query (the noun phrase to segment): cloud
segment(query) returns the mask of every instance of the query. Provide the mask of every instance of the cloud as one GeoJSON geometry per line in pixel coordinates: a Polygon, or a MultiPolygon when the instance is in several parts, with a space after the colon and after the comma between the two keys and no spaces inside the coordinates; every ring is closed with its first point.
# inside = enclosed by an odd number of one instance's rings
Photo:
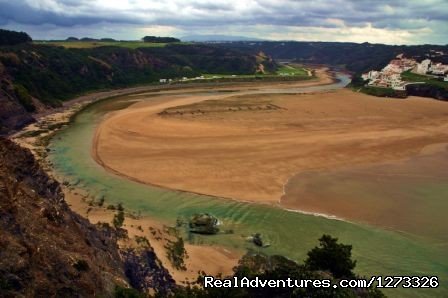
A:
{"type": "Polygon", "coordinates": [[[388,40],[392,43],[418,43],[417,37],[426,42],[447,43],[448,11],[448,1],[444,0],[334,0],[330,1],[274,0],[168,0],[162,1],[136,0],[0,0],[0,26],[9,27],[32,28],[41,39],[46,34],[51,35],[55,32],[63,32],[58,28],[66,28],[66,31],[93,30],[96,25],[103,27],[118,28],[122,27],[132,31],[131,35],[142,32],[143,28],[171,28],[170,33],[194,32],[201,33],[216,30],[221,34],[241,35],[241,31],[232,31],[236,28],[248,29],[252,37],[265,37],[268,32],[259,28],[276,28],[277,32],[270,33],[272,37],[284,39],[293,36],[310,36],[309,31],[315,34],[313,40],[325,38],[351,40],[359,33],[360,39],[364,35],[365,41],[376,42],[388,40]],[[39,28],[48,30],[39,32],[39,28]],[[53,28],[50,33],[47,28],[53,28]]]}

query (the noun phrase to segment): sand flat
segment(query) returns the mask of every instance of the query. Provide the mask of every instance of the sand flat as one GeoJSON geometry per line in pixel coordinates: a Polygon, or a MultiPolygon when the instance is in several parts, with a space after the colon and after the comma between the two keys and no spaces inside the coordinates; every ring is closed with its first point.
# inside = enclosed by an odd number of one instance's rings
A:
{"type": "MultiPolygon", "coordinates": [[[[144,217],[134,218],[126,214],[123,228],[127,230],[128,234],[128,238],[120,239],[119,244],[120,248],[131,247],[139,247],[135,242],[135,236],[144,237],[149,240],[150,245],[153,249],[165,268],[169,271],[171,275],[177,283],[191,282],[196,280],[199,271],[204,271],[208,274],[214,276],[222,275],[227,276],[233,274],[233,268],[238,264],[238,260],[242,257],[243,251],[231,250],[217,246],[208,246],[185,243],[185,248],[188,257],[184,259],[186,270],[182,270],[176,269],[168,259],[166,246],[167,239],[176,240],[166,230],[170,223],[158,221],[148,217],[144,217]]],[[[67,201],[71,209],[87,219],[92,223],[112,223],[115,212],[104,207],[92,206],[85,201],[86,196],[77,193],[80,189],[73,191],[65,187],[63,189],[67,201]]]]}
{"type": "Polygon", "coordinates": [[[145,102],[116,113],[101,124],[96,135],[94,154],[107,168],[142,182],[170,188],[241,200],[268,203],[277,203],[283,194],[285,184],[291,176],[304,171],[328,169],[404,158],[417,153],[427,145],[444,142],[448,139],[448,103],[414,97],[406,100],[377,98],[345,90],[333,92],[296,95],[268,94],[246,95],[212,95],[204,97],[187,96],[155,103],[145,102]],[[282,109],[266,110],[258,107],[268,102],[282,109]],[[252,109],[238,109],[242,101],[252,104],[252,109]],[[164,110],[175,112],[168,115],[158,115],[164,110]],[[176,114],[176,107],[182,112],[176,114]],[[221,109],[227,105],[228,110],[221,109]],[[220,104],[220,110],[215,109],[220,104]]]}
{"type": "Polygon", "coordinates": [[[411,158],[368,165],[350,166],[340,169],[300,173],[290,179],[285,188],[285,193],[281,201],[283,207],[312,213],[333,214],[340,218],[370,224],[434,239],[446,243],[448,237],[446,233],[448,201],[448,144],[438,144],[426,148],[417,155],[411,158]]]}

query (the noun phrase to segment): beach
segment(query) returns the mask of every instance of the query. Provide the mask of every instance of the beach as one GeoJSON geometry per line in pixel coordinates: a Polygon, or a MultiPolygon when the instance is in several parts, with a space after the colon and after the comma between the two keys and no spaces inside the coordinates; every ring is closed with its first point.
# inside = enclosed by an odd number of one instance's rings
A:
{"type": "MultiPolygon", "coordinates": [[[[319,199],[297,200],[296,194],[307,188],[295,188],[287,183],[302,180],[300,175],[315,171],[323,173],[388,161],[397,161],[414,156],[429,145],[446,142],[444,118],[448,112],[443,102],[418,98],[403,100],[376,98],[345,90],[287,94],[263,92],[271,87],[257,84],[247,89],[240,86],[219,87],[219,92],[210,92],[209,88],[193,88],[181,91],[168,90],[163,92],[146,92],[124,96],[125,102],[117,111],[114,105],[103,104],[106,114],[96,127],[91,152],[94,159],[108,171],[129,180],[169,189],[176,189],[186,193],[197,193],[244,202],[273,205],[277,207],[351,221],[370,223],[358,208],[339,210],[330,206],[340,206],[338,202],[319,199]]],[[[218,245],[186,243],[185,247],[189,257],[186,261],[187,271],[176,270],[166,257],[165,239],[171,239],[164,229],[173,225],[173,221],[166,221],[149,216],[135,218],[128,217],[124,224],[132,240],[121,242],[121,247],[136,245],[133,236],[147,237],[159,258],[178,282],[191,281],[202,267],[210,274],[230,274],[244,250],[218,245]],[[150,227],[162,233],[155,236],[148,231],[150,227]]],[[[95,193],[80,195],[85,187],[71,185],[63,188],[68,202],[75,211],[87,217],[92,222],[110,222],[115,212],[103,207],[91,206],[95,193]]],[[[62,110],[63,116],[48,115],[45,119],[54,123],[66,123],[81,107],[62,110]]],[[[320,80],[289,84],[297,86],[317,86],[332,83],[332,77],[324,72],[320,80]]],[[[40,143],[33,142],[34,138],[18,138],[26,145],[42,150],[40,143]]],[[[275,88],[290,86],[283,84],[274,84],[275,88]]],[[[61,181],[67,178],[58,176],[61,181]]]]}
{"type": "MultiPolygon", "coordinates": [[[[68,178],[55,172],[51,161],[47,158],[48,152],[47,142],[61,129],[68,125],[76,114],[93,103],[107,98],[126,96],[132,97],[138,102],[139,98],[157,95],[159,97],[153,102],[162,104],[170,98],[179,94],[195,94],[199,92],[210,92],[218,88],[226,92],[233,92],[243,89],[281,88],[285,86],[309,87],[330,84],[334,82],[333,76],[324,68],[317,70],[318,78],[297,82],[271,82],[266,86],[257,82],[249,82],[213,84],[197,84],[162,86],[146,86],[93,93],[76,98],[67,102],[60,108],[35,114],[37,122],[26,127],[12,136],[14,141],[24,147],[30,149],[42,166],[53,176],[63,182],[68,178]]],[[[135,236],[147,238],[159,259],[178,283],[190,282],[196,279],[198,271],[204,271],[208,274],[216,276],[220,274],[230,275],[245,251],[237,249],[225,248],[220,246],[185,243],[185,249],[188,257],[185,261],[186,270],[176,269],[167,258],[165,247],[169,240],[175,240],[166,230],[174,223],[159,220],[144,216],[135,217],[132,213],[131,216],[127,216],[123,228],[127,231],[129,238],[120,240],[119,244],[121,248],[132,247],[138,247],[135,236]]],[[[62,187],[67,202],[74,211],[87,218],[93,223],[111,223],[115,212],[103,206],[92,204],[91,193],[77,186],[63,183],[62,187]]],[[[189,103],[195,103],[194,99],[189,103]]]]}
{"type": "MultiPolygon", "coordinates": [[[[201,262],[204,257],[200,252],[210,247],[218,252],[209,256],[218,261],[204,268],[207,273],[219,271],[222,264],[226,264],[227,271],[237,261],[235,256],[244,254],[248,250],[270,255],[279,253],[300,263],[306,258],[306,253],[318,244],[317,239],[324,234],[334,235],[342,242],[354,245],[353,257],[359,262],[358,272],[365,275],[398,273],[411,275],[421,272],[443,273],[440,264],[445,264],[444,241],[439,241],[440,233],[446,223],[445,217],[439,218],[444,209],[445,184],[430,185],[418,183],[405,187],[421,198],[401,210],[412,217],[415,210],[421,211],[412,223],[421,223],[422,213],[427,224],[425,229],[418,229],[411,233],[390,225],[385,221],[377,224],[335,215],[336,210],[310,211],[302,209],[301,197],[295,198],[296,189],[287,190],[290,185],[302,180],[299,172],[288,178],[284,188],[294,199],[282,197],[280,203],[260,202],[196,194],[192,192],[154,186],[150,183],[143,183],[98,163],[91,155],[95,145],[94,134],[110,119],[159,105],[160,109],[155,109],[150,113],[169,122],[175,120],[187,124],[194,118],[199,122],[215,122],[218,117],[222,120],[229,115],[236,117],[244,114],[249,123],[253,121],[251,115],[258,115],[258,124],[246,125],[250,128],[255,125],[266,127],[265,122],[272,119],[272,124],[280,123],[275,113],[289,112],[284,104],[264,97],[268,95],[296,98],[309,97],[318,104],[327,95],[334,96],[343,84],[322,85],[311,88],[288,89],[288,84],[271,89],[267,84],[261,92],[259,84],[246,89],[235,88],[231,91],[218,89],[179,90],[168,94],[157,92],[148,92],[119,97],[90,105],[75,115],[69,125],[50,140],[48,158],[54,171],[60,175],[57,179],[68,183],[68,189],[73,193],[83,193],[82,203],[90,208],[89,219],[95,223],[93,215],[98,203],[104,199],[104,207],[122,203],[126,214],[125,227],[132,229],[139,226],[131,222],[135,216],[139,220],[149,219],[169,229],[176,227],[178,220],[186,221],[195,213],[210,213],[220,220],[220,232],[216,235],[201,236],[191,233],[184,227],[178,229],[185,241],[186,250],[190,244],[197,249],[197,260],[190,256],[185,263],[201,262]],[[255,233],[260,233],[269,247],[259,248],[247,240],[255,233]],[[418,205],[425,200],[425,209],[418,205]],[[255,94],[257,100],[246,98],[255,94]],[[190,98],[188,103],[182,102],[186,97],[190,98]],[[422,232],[432,231],[421,237],[422,232]]],[[[417,100],[420,104],[414,107],[417,117],[437,120],[432,124],[437,124],[440,118],[432,105],[441,103],[431,100],[423,101],[417,100]]],[[[371,190],[357,187],[346,189],[356,196],[349,198],[349,202],[356,202],[359,216],[364,216],[368,210],[365,199],[371,190]]],[[[395,117],[408,101],[373,97],[384,104],[391,103],[383,108],[394,112],[395,117]]],[[[385,204],[382,215],[399,223],[406,219],[398,215],[385,204]]],[[[319,188],[324,198],[332,198],[328,182],[319,188]]],[[[442,149],[424,145],[423,153],[438,153],[442,149]]],[[[241,120],[221,121],[220,127],[228,129],[226,122],[234,122],[236,127],[240,127],[241,120]]],[[[421,155],[422,151],[417,152],[391,162],[398,162],[421,155]]],[[[162,241],[153,244],[163,248],[157,254],[167,254],[162,241]]],[[[381,180],[372,179],[375,189],[381,189],[381,180]]],[[[301,120],[307,120],[305,113],[297,112],[301,120]]],[[[380,197],[384,201],[394,201],[393,197],[380,197]]],[[[292,125],[274,126],[275,131],[292,125]]],[[[348,101],[344,108],[348,109],[355,103],[348,101]]],[[[333,173],[323,168],[318,174],[333,173]]],[[[175,276],[191,274],[188,267],[186,271],[175,276]]],[[[415,122],[416,132],[423,122],[415,122]]],[[[322,207],[326,206],[313,201],[313,206],[322,207]]],[[[305,199],[303,206],[310,207],[309,201],[305,199]]],[[[106,210],[110,219],[115,212],[106,210]]],[[[324,122],[326,116],[314,116],[324,122]]],[[[146,167],[145,172],[158,170],[146,167]]],[[[139,233],[151,240],[151,235],[139,233]]],[[[126,141],[116,146],[127,146],[126,141]]],[[[334,184],[339,182],[330,175],[334,184]]],[[[401,125],[398,117],[395,125],[401,125]]],[[[171,149],[168,143],[164,150],[171,149]]],[[[381,110],[379,117],[386,113],[381,110]]],[[[276,132],[270,137],[278,137],[276,132]]],[[[372,166],[383,162],[373,162],[372,166]]],[[[332,202],[328,206],[338,206],[332,202]]],[[[144,129],[150,131],[151,125],[144,129]]],[[[341,94],[342,103],[346,102],[341,94]]],[[[143,143],[153,142],[147,139],[143,143]]],[[[417,182],[426,182],[422,178],[417,182]]],[[[142,119],[150,120],[153,116],[142,119]]],[[[394,181],[390,176],[387,180],[394,181]]],[[[349,126],[342,131],[349,130],[349,126]]]]}
{"type": "Polygon", "coordinates": [[[284,192],[284,186],[291,177],[302,172],[340,169],[344,167],[403,159],[419,153],[425,146],[448,141],[448,125],[445,120],[448,113],[448,105],[442,102],[420,98],[401,100],[370,97],[346,89],[323,93],[307,94],[217,95],[201,97],[189,96],[174,99],[164,98],[159,101],[137,103],[112,115],[100,124],[96,132],[93,153],[95,159],[108,169],[137,181],[168,188],[258,203],[278,204],[284,192]]]}

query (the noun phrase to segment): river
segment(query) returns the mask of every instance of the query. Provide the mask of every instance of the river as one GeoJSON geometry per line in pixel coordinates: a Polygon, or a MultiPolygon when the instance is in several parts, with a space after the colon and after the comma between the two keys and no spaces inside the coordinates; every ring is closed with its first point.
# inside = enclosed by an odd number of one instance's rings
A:
{"type": "MultiPolygon", "coordinates": [[[[194,243],[222,245],[230,248],[259,250],[268,254],[280,254],[300,262],[304,260],[308,251],[318,244],[318,239],[325,233],[338,238],[341,242],[353,245],[353,256],[357,261],[356,272],[363,275],[435,275],[445,278],[448,274],[447,244],[442,245],[418,236],[340,220],[288,211],[284,209],[168,190],[141,184],[120,177],[108,172],[95,162],[91,156],[92,140],[96,126],[109,112],[125,108],[141,98],[134,96],[124,96],[94,103],[77,114],[70,125],[56,134],[51,143],[49,157],[56,172],[66,180],[87,192],[93,198],[105,197],[106,204],[122,203],[126,208],[169,224],[174,225],[177,218],[186,218],[195,213],[207,212],[217,216],[222,223],[221,230],[231,232],[210,236],[189,235],[188,240],[194,243]],[[246,241],[246,237],[255,233],[261,233],[264,239],[271,244],[269,248],[258,248],[246,241]]],[[[342,88],[349,81],[349,77],[338,73],[339,82],[331,85],[286,89],[267,89],[251,92],[270,93],[274,92],[289,93],[298,93],[326,91],[342,88]]],[[[395,296],[423,296],[448,295],[448,287],[446,283],[436,290],[427,289],[414,292],[409,290],[399,290],[389,293],[395,296]]],[[[164,93],[158,92],[142,100],[151,100],[164,93]]],[[[210,92],[201,92],[196,95],[210,95],[210,92]]]]}

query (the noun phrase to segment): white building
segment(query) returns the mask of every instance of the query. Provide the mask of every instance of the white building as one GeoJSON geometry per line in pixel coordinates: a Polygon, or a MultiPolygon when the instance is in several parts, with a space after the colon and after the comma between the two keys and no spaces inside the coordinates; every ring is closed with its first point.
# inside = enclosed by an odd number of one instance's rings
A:
{"type": "Polygon", "coordinates": [[[406,90],[405,85],[395,85],[397,86],[393,86],[392,89],[400,91],[404,91],[406,90]]]}
{"type": "Polygon", "coordinates": [[[448,73],[448,65],[444,65],[440,63],[439,63],[435,65],[432,65],[431,70],[432,74],[437,75],[443,76],[444,75],[447,73],[448,73]]]}
{"type": "Polygon", "coordinates": [[[400,73],[404,70],[398,65],[394,64],[389,64],[385,67],[384,67],[382,71],[384,72],[395,73],[400,73]]]}
{"type": "Polygon", "coordinates": [[[417,65],[417,67],[416,72],[420,74],[425,74],[431,70],[431,61],[430,59],[426,59],[417,65]]]}
{"type": "Polygon", "coordinates": [[[364,80],[374,80],[378,78],[380,74],[380,72],[378,71],[370,71],[367,73],[362,74],[363,81],[364,80]]]}
{"type": "Polygon", "coordinates": [[[167,81],[167,79],[160,79],[159,82],[162,83],[166,83],[167,81]]]}

